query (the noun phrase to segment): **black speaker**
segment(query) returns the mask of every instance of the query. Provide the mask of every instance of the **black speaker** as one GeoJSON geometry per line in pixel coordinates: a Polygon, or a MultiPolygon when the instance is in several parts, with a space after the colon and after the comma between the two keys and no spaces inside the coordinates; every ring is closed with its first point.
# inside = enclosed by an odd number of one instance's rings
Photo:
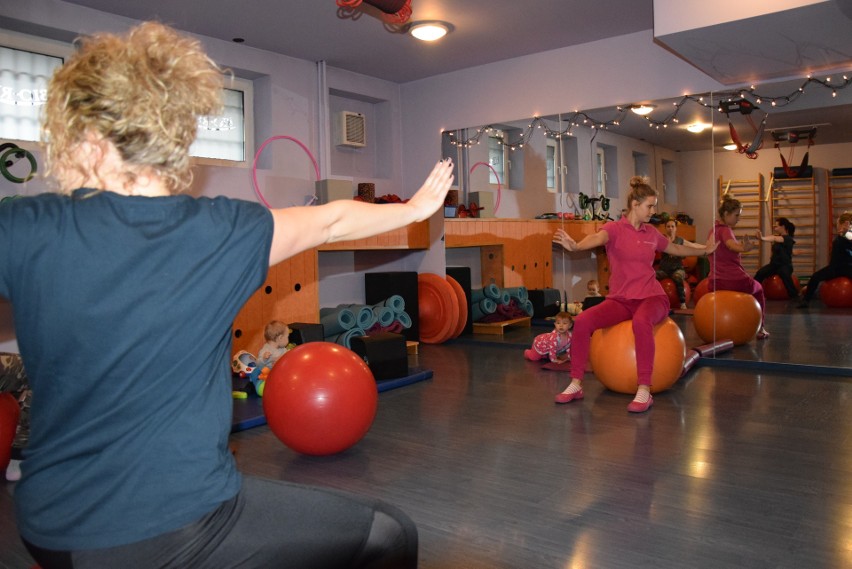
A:
{"type": "Polygon", "coordinates": [[[473,318],[471,289],[472,285],[471,269],[468,267],[446,267],[446,274],[457,281],[464,291],[467,304],[467,321],[460,335],[467,335],[473,333],[473,318]]]}
{"type": "Polygon", "coordinates": [[[300,345],[305,343],[324,340],[324,332],[322,324],[308,323],[291,323],[288,325],[291,330],[289,340],[296,345],[300,345]]]}
{"type": "Polygon", "coordinates": [[[405,271],[398,272],[387,272],[365,273],[365,303],[369,305],[380,303],[395,295],[401,296],[405,303],[405,311],[411,320],[411,327],[400,332],[410,341],[419,341],[419,307],[418,276],[417,272],[405,271]]]}
{"type": "Polygon", "coordinates": [[[352,351],[362,357],[372,372],[376,381],[401,378],[408,376],[408,357],[405,337],[400,334],[385,332],[380,332],[371,335],[351,338],[350,343],[352,351]]]}
{"type": "Polygon", "coordinates": [[[543,289],[532,289],[528,291],[528,297],[532,304],[535,318],[544,318],[556,315],[560,310],[560,294],[557,289],[549,288],[543,289]]]}

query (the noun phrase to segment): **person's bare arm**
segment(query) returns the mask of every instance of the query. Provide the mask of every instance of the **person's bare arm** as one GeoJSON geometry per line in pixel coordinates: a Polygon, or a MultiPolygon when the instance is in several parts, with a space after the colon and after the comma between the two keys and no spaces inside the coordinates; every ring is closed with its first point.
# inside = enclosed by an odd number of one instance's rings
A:
{"type": "Polygon", "coordinates": [[[578,243],[566,232],[562,228],[558,228],[552,241],[559,244],[569,251],[579,251],[593,249],[597,247],[604,246],[608,241],[608,233],[602,230],[586,236],[578,243]]]}
{"type": "Polygon", "coordinates": [[[373,204],[352,200],[337,200],[323,205],[273,209],[274,230],[269,260],[270,266],[299,253],[325,243],[365,238],[405,226],[428,218],[444,205],[446,195],[453,181],[451,159],[438,162],[419,190],[406,203],[392,204],[373,204]]]}

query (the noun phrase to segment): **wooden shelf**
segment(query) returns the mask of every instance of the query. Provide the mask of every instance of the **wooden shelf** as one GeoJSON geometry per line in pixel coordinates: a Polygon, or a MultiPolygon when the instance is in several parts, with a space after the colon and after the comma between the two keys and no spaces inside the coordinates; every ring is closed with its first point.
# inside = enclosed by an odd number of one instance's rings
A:
{"type": "Polygon", "coordinates": [[[318,248],[319,251],[344,251],[367,250],[424,250],[430,247],[429,228],[429,221],[425,220],[396,230],[390,231],[367,239],[343,241],[323,245],[318,248]]]}

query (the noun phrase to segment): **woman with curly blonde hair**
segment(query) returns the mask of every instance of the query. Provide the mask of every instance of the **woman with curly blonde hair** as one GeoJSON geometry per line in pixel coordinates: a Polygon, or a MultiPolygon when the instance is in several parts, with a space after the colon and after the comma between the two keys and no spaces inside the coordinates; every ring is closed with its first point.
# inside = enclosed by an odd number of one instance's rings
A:
{"type": "MultiPolygon", "coordinates": [[[[634,334],[638,381],[637,394],[627,407],[629,412],[639,413],[647,411],[654,404],[650,391],[655,349],[653,327],[668,315],[670,303],[667,295],[657,279],[653,264],[657,251],[682,257],[694,255],[697,249],[670,241],[648,222],[657,209],[658,193],[644,177],[634,176],[630,181],[631,190],[627,196],[628,212],[620,220],[607,222],[598,232],[585,237],[578,243],[562,229],[557,230],[554,241],[570,251],[587,250],[605,246],[611,269],[609,293],[601,303],[583,311],[575,318],[571,348],[571,384],[554,398],[557,403],[567,403],[584,398],[582,382],[589,355],[591,336],[595,330],[612,326],[626,320],[631,320],[634,334]]],[[[703,248],[705,254],[714,251],[717,246],[711,237],[703,248]]]]}
{"type": "Polygon", "coordinates": [[[195,198],[183,193],[191,181],[189,147],[194,140],[199,116],[217,113],[223,73],[196,42],[159,23],[143,23],[124,35],[98,34],[86,38],[49,84],[44,123],[47,159],[60,191],[16,200],[0,205],[0,294],[12,300],[17,338],[32,389],[31,432],[15,494],[17,524],[23,541],[41,567],[416,567],[417,531],[410,519],[395,507],[373,499],[240,475],[228,447],[232,409],[230,368],[231,324],[244,303],[264,281],[270,265],[326,242],[367,237],[428,218],[442,206],[452,180],[450,160],[437,164],[420,189],[407,203],[379,205],[336,201],[323,206],[269,210],[256,203],[227,198],[195,198]]]}

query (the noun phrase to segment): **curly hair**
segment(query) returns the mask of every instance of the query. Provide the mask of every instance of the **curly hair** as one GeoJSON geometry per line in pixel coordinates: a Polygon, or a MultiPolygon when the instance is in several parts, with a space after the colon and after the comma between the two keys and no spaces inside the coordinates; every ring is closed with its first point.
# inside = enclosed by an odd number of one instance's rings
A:
{"type": "Polygon", "coordinates": [[[658,192],[654,188],[650,186],[648,178],[641,176],[632,176],[629,182],[631,190],[627,196],[627,203],[630,208],[634,200],[638,203],[642,203],[642,201],[649,197],[658,197],[658,192]]]}
{"type": "MultiPolygon", "coordinates": [[[[45,142],[48,174],[77,172],[84,179],[99,178],[98,165],[84,166],[75,161],[75,152],[87,136],[94,134],[112,143],[124,161],[125,184],[132,184],[140,172],[152,172],[161,177],[167,188],[174,193],[186,190],[192,182],[189,149],[196,137],[198,116],[219,113],[222,106],[223,72],[207,55],[199,43],[158,22],[144,22],[122,36],[103,33],[77,39],[78,49],[50,80],[42,127],[42,138],[45,142]]],[[[75,188],[62,188],[66,192],[75,188]]]]}
{"type": "Polygon", "coordinates": [[[718,209],[718,213],[720,218],[724,218],[724,216],[732,212],[739,210],[742,206],[740,201],[733,197],[730,193],[726,193],[722,198],[718,209]]]}

